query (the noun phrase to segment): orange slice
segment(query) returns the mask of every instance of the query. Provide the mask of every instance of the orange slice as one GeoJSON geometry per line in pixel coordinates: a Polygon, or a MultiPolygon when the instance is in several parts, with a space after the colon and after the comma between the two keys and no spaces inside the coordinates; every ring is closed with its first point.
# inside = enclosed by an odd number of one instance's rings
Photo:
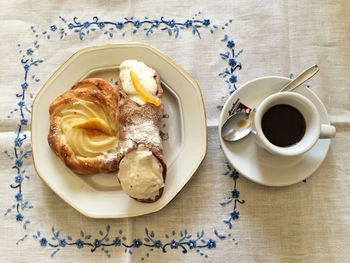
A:
{"type": "Polygon", "coordinates": [[[107,135],[112,136],[113,134],[113,132],[109,125],[103,120],[99,118],[89,118],[85,120],[74,125],[73,127],[75,127],[92,130],[97,130],[107,135]]]}
{"type": "Polygon", "coordinates": [[[139,81],[137,76],[136,73],[131,70],[130,73],[130,77],[134,87],[139,97],[144,101],[148,103],[154,104],[156,106],[160,106],[161,104],[160,100],[159,98],[154,96],[145,90],[144,88],[139,81]]]}

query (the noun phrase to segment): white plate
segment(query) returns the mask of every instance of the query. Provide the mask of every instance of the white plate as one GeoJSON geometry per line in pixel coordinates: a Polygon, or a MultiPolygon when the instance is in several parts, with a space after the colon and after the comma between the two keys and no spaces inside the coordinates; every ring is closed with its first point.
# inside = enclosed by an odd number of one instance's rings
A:
{"type": "Polygon", "coordinates": [[[171,201],[184,186],[198,167],[206,154],[207,146],[207,132],[204,106],[200,89],[197,83],[188,73],[160,51],[147,44],[137,43],[124,43],[91,47],[80,50],[69,58],[48,80],[34,99],[31,128],[34,164],[38,174],[60,197],[84,215],[95,218],[118,218],[136,216],[158,211],[171,201]],[[59,95],[70,88],[73,84],[85,77],[101,77],[109,81],[115,81],[118,77],[118,65],[125,59],[136,59],[144,62],[158,71],[164,84],[164,98],[165,112],[170,117],[164,119],[165,128],[161,130],[168,133],[169,139],[164,142],[164,154],[168,169],[164,192],[162,197],[156,203],[146,204],[135,201],[122,191],[115,174],[77,175],[67,168],[63,163],[52,151],[47,142],[47,136],[49,128],[49,116],[48,111],[50,103],[59,95]]]}
{"type": "MultiPolygon", "coordinates": [[[[273,155],[257,146],[255,142],[255,136],[252,134],[241,140],[236,142],[226,142],[220,137],[220,141],[225,155],[231,165],[241,174],[252,181],[263,185],[272,186],[285,186],[297,183],[309,177],[321,164],[325,158],[330,145],[330,139],[323,139],[318,141],[313,148],[303,155],[296,157],[285,157],[273,155]]],[[[263,99],[270,95],[279,91],[281,87],[288,83],[290,79],[272,76],[256,79],[245,84],[232,94],[226,102],[221,113],[219,121],[219,135],[222,126],[229,116],[228,112],[237,98],[240,98],[242,103],[252,108],[256,108],[263,99]]],[[[311,90],[304,86],[300,86],[294,92],[304,95],[314,103],[320,114],[322,123],[329,124],[328,114],[324,106],[320,100],[311,90]]]]}

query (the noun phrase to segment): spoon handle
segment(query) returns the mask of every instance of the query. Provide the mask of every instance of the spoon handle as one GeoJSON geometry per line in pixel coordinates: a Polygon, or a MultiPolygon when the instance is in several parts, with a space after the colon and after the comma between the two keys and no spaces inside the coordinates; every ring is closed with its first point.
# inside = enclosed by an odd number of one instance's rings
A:
{"type": "Polygon", "coordinates": [[[313,66],[307,69],[290,82],[281,89],[280,92],[285,91],[290,91],[296,88],[302,84],[316,74],[319,70],[319,69],[318,65],[313,65],[313,66]]]}

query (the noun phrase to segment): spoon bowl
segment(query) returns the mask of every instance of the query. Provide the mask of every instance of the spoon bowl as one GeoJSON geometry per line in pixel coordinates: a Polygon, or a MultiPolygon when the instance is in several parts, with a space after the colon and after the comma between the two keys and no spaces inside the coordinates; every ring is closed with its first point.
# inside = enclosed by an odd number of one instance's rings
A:
{"type": "Polygon", "coordinates": [[[237,112],[230,116],[229,118],[224,124],[221,130],[221,134],[223,139],[227,141],[236,141],[246,136],[252,131],[251,126],[252,122],[250,116],[250,114],[245,112],[237,112]]]}

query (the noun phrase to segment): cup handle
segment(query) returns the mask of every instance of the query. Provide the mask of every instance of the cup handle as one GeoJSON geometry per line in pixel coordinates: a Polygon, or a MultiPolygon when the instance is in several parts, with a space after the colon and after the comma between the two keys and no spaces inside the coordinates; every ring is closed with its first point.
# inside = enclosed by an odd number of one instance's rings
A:
{"type": "Polygon", "coordinates": [[[322,139],[331,138],[335,137],[336,132],[336,128],[335,127],[331,125],[321,124],[320,138],[322,139]]]}

